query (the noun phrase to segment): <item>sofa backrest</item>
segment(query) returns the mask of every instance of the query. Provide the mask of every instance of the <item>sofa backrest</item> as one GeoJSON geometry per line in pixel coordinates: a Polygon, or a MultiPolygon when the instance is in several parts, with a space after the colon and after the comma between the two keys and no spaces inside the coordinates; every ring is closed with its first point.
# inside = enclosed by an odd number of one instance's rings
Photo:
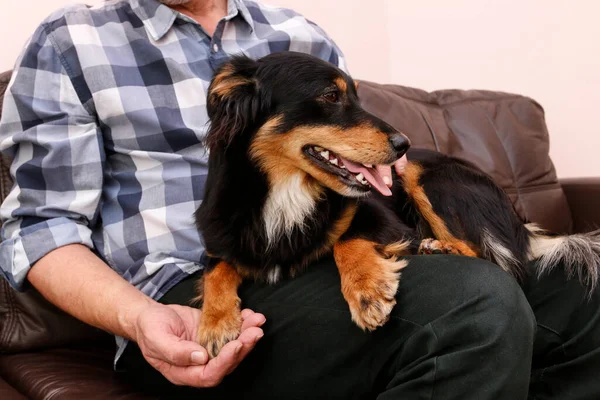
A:
{"type": "Polygon", "coordinates": [[[544,228],[557,232],[572,232],[572,219],[566,198],[558,181],[554,167],[549,155],[549,138],[543,108],[533,100],[523,96],[508,93],[484,91],[443,90],[429,93],[421,90],[395,85],[383,85],[361,80],[359,84],[359,97],[364,108],[387,122],[410,138],[414,147],[432,149],[470,161],[487,173],[508,193],[516,210],[523,219],[540,224],[544,228]]]}

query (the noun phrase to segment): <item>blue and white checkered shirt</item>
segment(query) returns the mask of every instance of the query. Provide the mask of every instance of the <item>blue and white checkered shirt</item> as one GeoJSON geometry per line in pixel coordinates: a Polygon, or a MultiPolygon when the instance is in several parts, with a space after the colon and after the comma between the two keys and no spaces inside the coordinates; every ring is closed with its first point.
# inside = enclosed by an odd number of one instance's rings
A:
{"type": "MultiPolygon", "coordinates": [[[[202,268],[203,242],[194,225],[193,214],[202,199],[207,170],[207,154],[202,143],[207,128],[206,91],[215,69],[231,55],[241,53],[258,58],[277,51],[292,50],[311,54],[345,68],[341,51],[320,28],[293,11],[243,0],[228,0],[228,16],[219,22],[211,38],[196,21],[154,0],[119,0],[107,2],[92,8],[82,5],[65,8],[48,17],[31,37],[17,63],[5,97],[0,128],[0,149],[15,160],[10,171],[16,183],[0,210],[3,225],[0,261],[1,272],[14,288],[23,289],[28,271],[35,262],[52,250],[67,244],[80,243],[92,249],[117,272],[150,297],[157,299],[186,276],[202,268]]],[[[126,342],[118,337],[117,360],[126,342]]]]}

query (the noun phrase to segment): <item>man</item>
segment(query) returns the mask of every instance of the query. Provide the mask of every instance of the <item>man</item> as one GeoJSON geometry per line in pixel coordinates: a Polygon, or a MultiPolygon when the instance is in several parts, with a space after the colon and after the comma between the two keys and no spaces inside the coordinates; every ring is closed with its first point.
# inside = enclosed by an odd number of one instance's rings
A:
{"type": "Polygon", "coordinates": [[[206,129],[205,93],[214,70],[232,54],[242,52],[257,58],[282,49],[308,52],[345,69],[343,54],[320,28],[292,11],[241,0],[115,0],[92,9],[76,5],[47,17],[31,38],[18,62],[6,97],[0,129],[0,148],[14,158],[13,173],[17,183],[1,209],[4,231],[0,262],[5,278],[18,290],[30,283],[50,301],[81,320],[117,335],[116,367],[141,388],[168,398],[240,395],[250,398],[423,398],[448,399],[526,398],[527,394],[559,398],[594,398],[600,394],[594,368],[600,364],[598,293],[586,304],[584,288],[556,273],[539,281],[533,279],[522,289],[500,269],[483,261],[469,258],[437,256],[413,258],[403,274],[398,303],[388,323],[373,333],[364,333],[353,325],[339,288],[339,278],[331,259],[319,263],[297,278],[271,287],[248,283],[239,290],[245,305],[262,313],[244,310],[241,337],[227,344],[217,358],[207,363],[207,351],[193,341],[201,312],[186,306],[194,294],[194,281],[202,274],[202,241],[190,217],[202,199],[207,157],[201,142],[206,129]]]}

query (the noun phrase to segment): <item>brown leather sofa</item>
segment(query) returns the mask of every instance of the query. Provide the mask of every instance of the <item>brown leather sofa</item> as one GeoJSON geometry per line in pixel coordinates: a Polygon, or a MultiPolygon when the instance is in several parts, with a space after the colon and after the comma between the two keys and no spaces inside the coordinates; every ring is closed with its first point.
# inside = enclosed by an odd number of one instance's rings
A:
{"type": "MultiPolygon", "coordinates": [[[[470,160],[494,177],[508,193],[521,216],[557,232],[583,231],[600,224],[600,209],[596,204],[600,198],[600,178],[589,178],[558,180],[548,154],[549,140],[542,107],[531,99],[517,95],[499,92],[446,90],[429,93],[420,90],[394,85],[381,85],[369,82],[360,82],[359,93],[363,106],[412,138],[413,146],[434,149],[470,160]]],[[[17,294],[0,278],[0,399],[147,399],[134,391],[112,369],[114,342],[110,336],[75,320],[53,307],[33,290],[17,294]]],[[[11,186],[7,160],[2,158],[0,195],[4,198],[11,186]]],[[[0,76],[0,100],[8,83],[9,72],[0,76]]]]}

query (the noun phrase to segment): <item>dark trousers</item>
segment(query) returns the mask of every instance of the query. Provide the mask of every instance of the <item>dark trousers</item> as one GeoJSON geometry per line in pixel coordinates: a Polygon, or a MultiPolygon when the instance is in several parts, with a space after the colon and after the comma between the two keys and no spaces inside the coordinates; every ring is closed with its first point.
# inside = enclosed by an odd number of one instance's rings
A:
{"type": "MultiPolygon", "coordinates": [[[[403,270],[395,308],[388,323],[372,333],[365,333],[352,323],[348,307],[341,294],[339,273],[331,260],[314,265],[301,275],[273,286],[245,282],[239,291],[244,306],[266,315],[265,335],[246,360],[215,389],[193,389],[173,386],[146,363],[135,345],[130,345],[122,360],[126,378],[155,395],[160,393],[165,398],[216,399],[461,399],[562,399],[600,399],[600,297],[596,291],[588,302],[585,292],[576,281],[566,281],[562,270],[537,280],[533,276],[522,288],[496,266],[485,261],[466,257],[433,255],[409,257],[409,266],[403,270]]],[[[194,295],[194,279],[190,278],[175,287],[160,300],[165,303],[186,304],[194,295]]]]}

